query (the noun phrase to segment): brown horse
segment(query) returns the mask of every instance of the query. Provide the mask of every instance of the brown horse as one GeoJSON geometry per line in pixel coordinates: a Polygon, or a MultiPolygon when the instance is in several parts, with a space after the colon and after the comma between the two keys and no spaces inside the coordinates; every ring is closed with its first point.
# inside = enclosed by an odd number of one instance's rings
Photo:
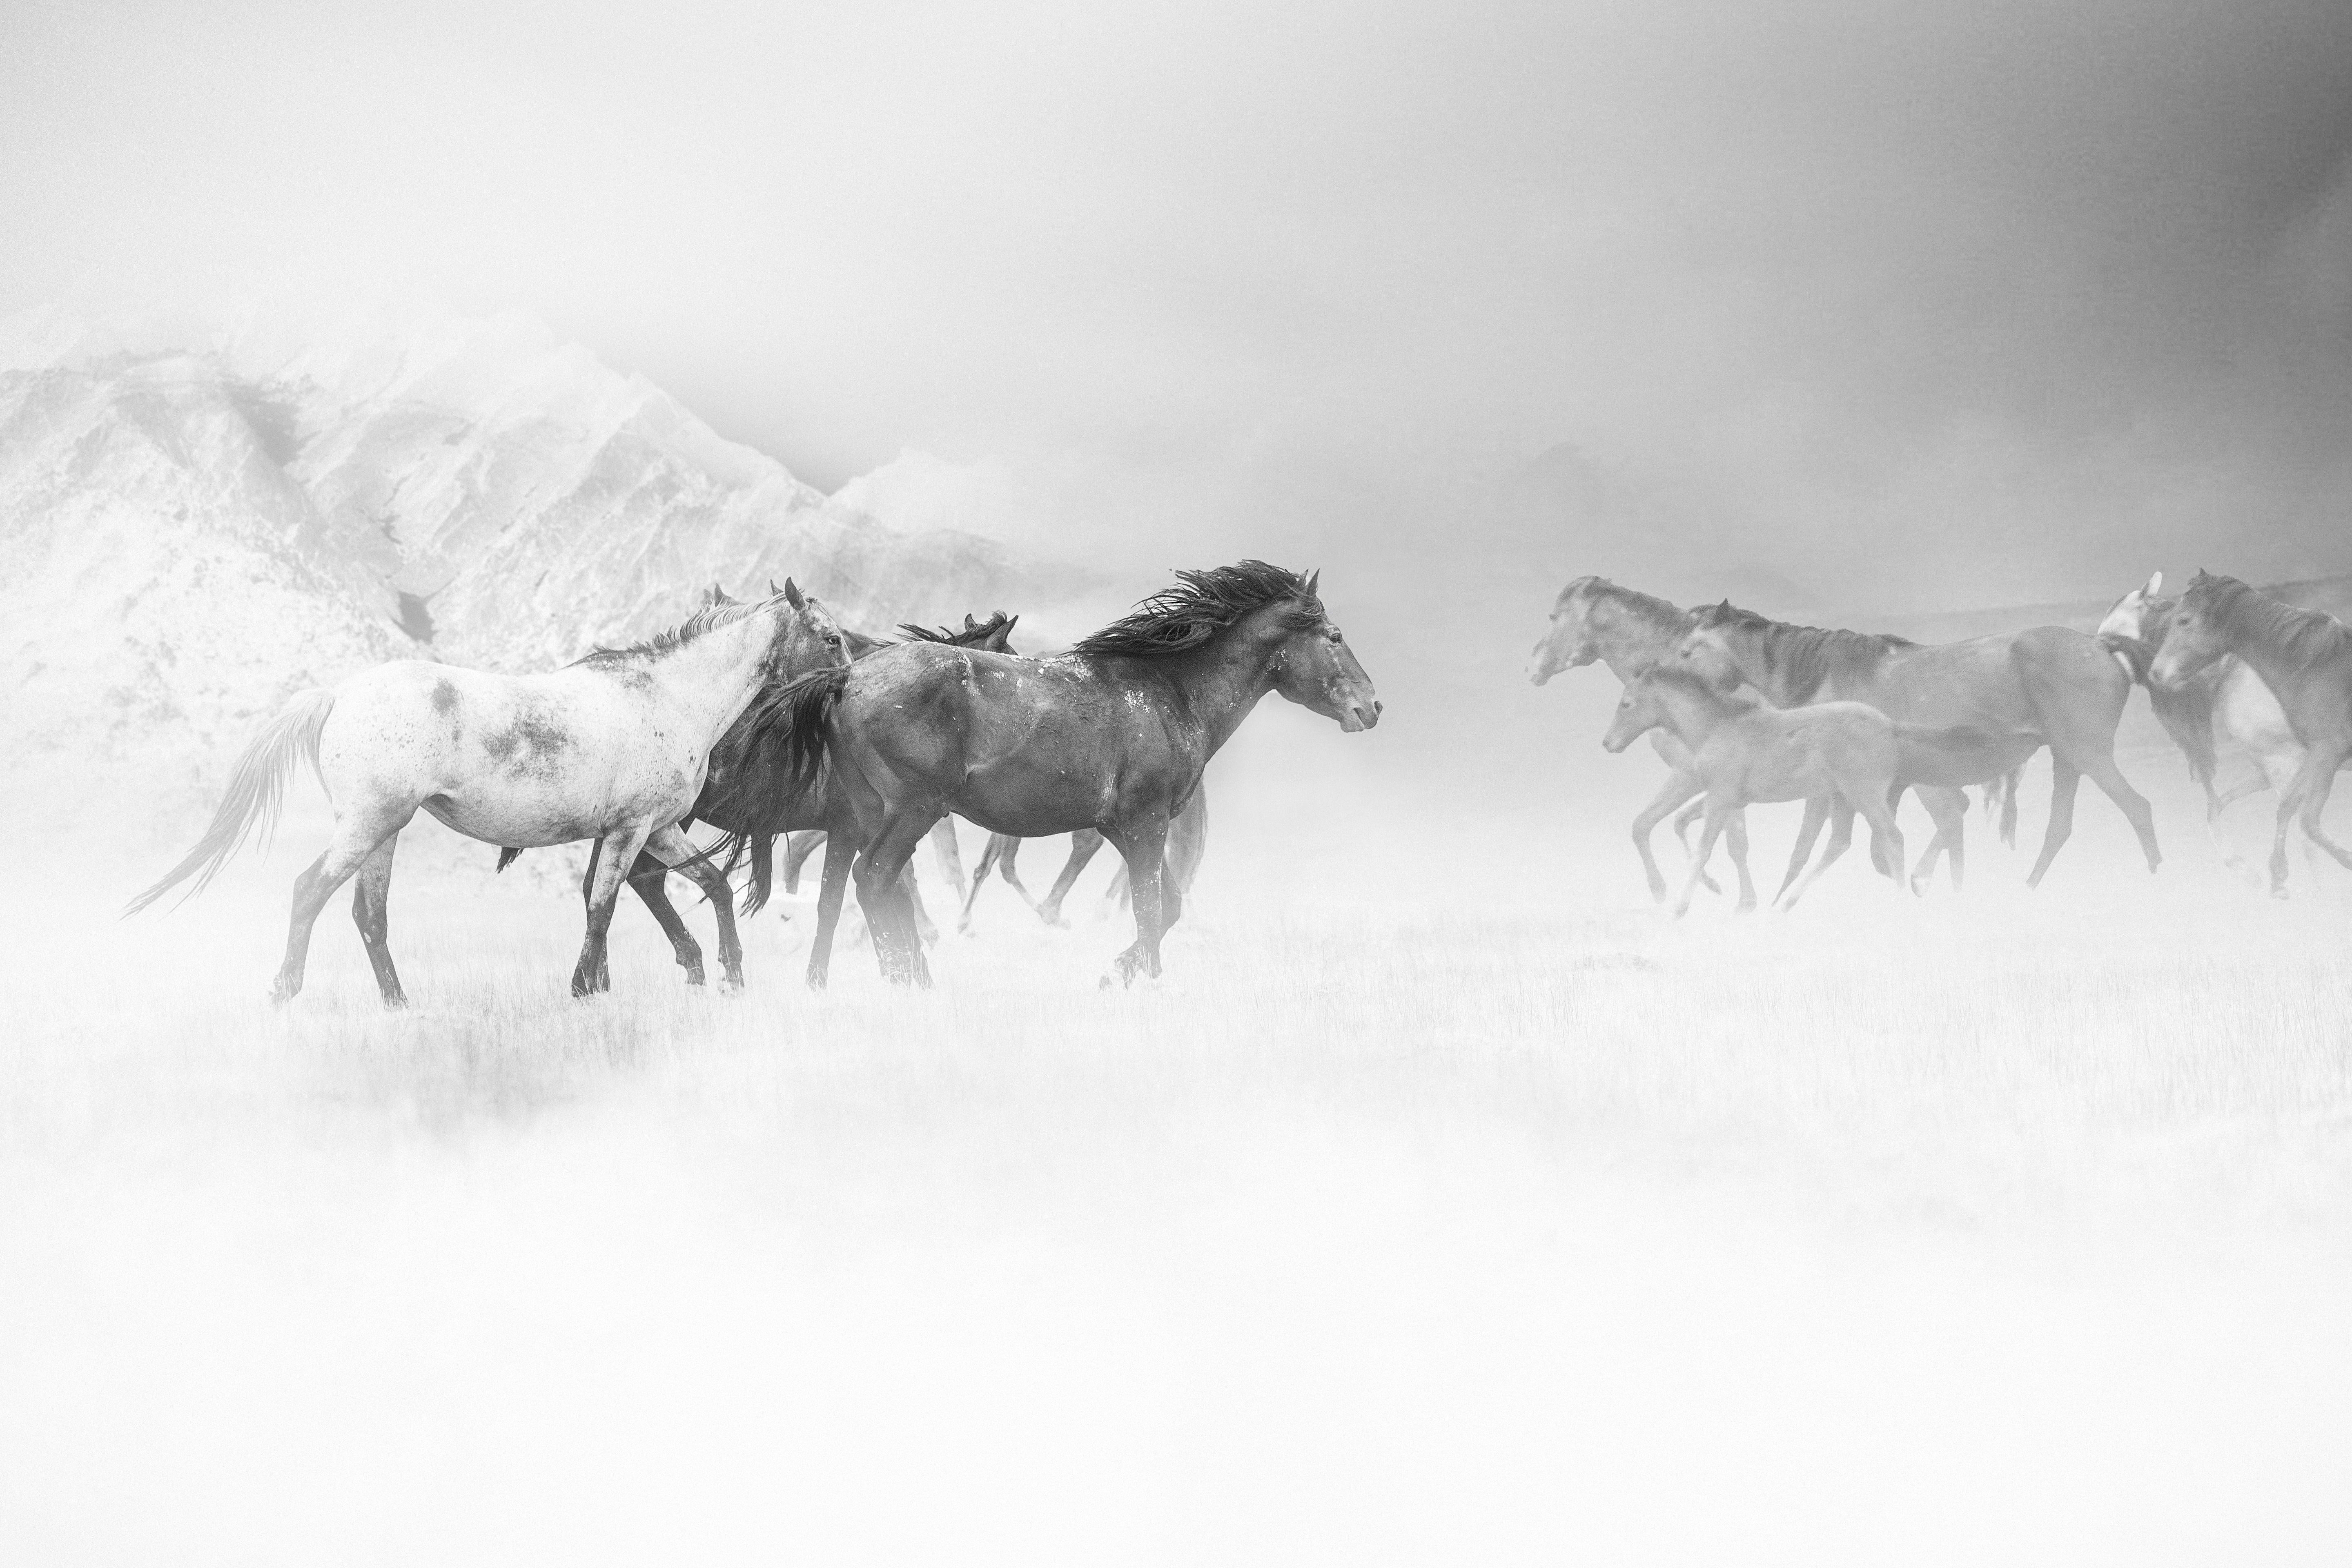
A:
{"type": "Polygon", "coordinates": [[[1722,685],[1679,663],[1660,663],[1627,688],[1602,743],[1612,752],[1620,752],[1643,733],[1661,727],[1672,730],[1688,749],[1706,795],[1705,827],[1675,915],[1686,913],[1705,863],[1726,828],[1739,885],[1739,910],[1752,910],[1757,900],[1748,863],[1743,806],[1753,802],[1834,799],[1841,835],[1819,867],[1791,891],[1783,886],[1784,907],[1790,906],[1842,850],[1852,816],[1859,811],[1871,825],[1881,864],[1900,885],[1906,853],[1890,804],[1900,757],[1892,722],[1874,708],[1856,702],[1830,702],[1784,710],[1771,706],[1752,687],[1722,685]]]}
{"type": "Polygon", "coordinates": [[[913,642],[792,684],[768,700],[785,710],[795,775],[809,782],[829,765],[852,797],[863,842],[854,875],[886,977],[927,984],[928,972],[898,873],[932,823],[950,810],[991,831],[1029,837],[1094,827],[1122,855],[1129,873],[1138,936],[1114,965],[1122,981],[1160,973],[1160,945],[1182,904],[1164,873],[1167,827],[1194,794],[1205,764],[1269,691],[1332,719],[1348,733],[1373,727],[1381,710],[1371,683],[1318,597],[1317,580],[1252,560],[1234,566],[1178,574],[1179,583],[1060,655],[1033,659],[913,642]]]}
{"type": "Polygon", "coordinates": [[[2352,629],[2327,614],[2292,607],[2235,579],[2199,571],[2168,618],[2149,674],[2155,685],[2177,689],[2229,654],[2244,662],[2275,697],[2305,750],[2301,766],[2281,793],[2270,864],[2273,894],[2283,897],[2286,875],[2285,843],[2291,823],[2299,820],[2307,837],[2342,865],[2352,868],[2352,857],[2326,835],[2321,819],[2336,772],[2352,754],[2352,629]]]}
{"type": "Polygon", "coordinates": [[[1680,651],[1690,658],[1710,647],[1774,702],[1790,706],[1828,700],[1865,701],[1895,721],[1931,729],[1970,727],[1996,737],[2033,736],[2053,752],[2053,800],[2045,838],[2027,885],[2037,886],[2071,832],[2075,792],[2086,774],[2115,802],[2133,826],[2152,872],[2160,863],[2151,809],[2117,770],[2113,755],[2115,732],[2131,688],[2130,679],[2095,637],[2066,628],[2045,626],[1938,645],[1920,645],[1889,635],[1794,626],[1726,603],[1699,611],[1680,651]]]}

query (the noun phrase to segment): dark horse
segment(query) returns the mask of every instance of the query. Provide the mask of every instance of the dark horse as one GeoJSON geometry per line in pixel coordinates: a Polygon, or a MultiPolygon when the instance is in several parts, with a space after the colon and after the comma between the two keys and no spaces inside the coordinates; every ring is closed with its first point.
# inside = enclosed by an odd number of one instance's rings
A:
{"type": "MultiPolygon", "coordinates": [[[[2044,841],[2027,884],[2036,886],[2071,831],[2075,792],[2086,773],[2118,805],[2135,828],[2152,872],[2160,862],[2150,807],[2119,773],[2113,757],[2115,732],[2132,686],[2131,678],[2095,637],[2062,627],[2045,626],[1938,645],[1919,645],[1899,637],[1801,626],[1775,621],[1725,603],[1699,612],[1680,652],[1688,658],[1711,647],[1777,704],[1790,706],[1835,700],[1864,701],[1900,723],[1935,729],[1967,727],[2004,740],[1982,754],[1989,769],[2013,738],[2048,744],[2053,753],[2053,801],[2044,841]]],[[[2012,755],[1980,778],[1998,777],[2023,759],[2012,755]]],[[[1981,782],[1945,776],[1937,783],[1981,782]]]]}
{"type": "Polygon", "coordinates": [[[2236,655],[2276,697],[2305,751],[2301,767],[2281,793],[2270,867],[2274,892],[2283,894],[2286,872],[2285,843],[2291,823],[2299,819],[2308,839],[2349,868],[2352,857],[2326,835],[2320,820],[2336,773],[2352,754],[2352,629],[2327,614],[2293,607],[2235,579],[2200,571],[2190,581],[2168,621],[2149,673],[2154,686],[2178,689],[2225,655],[2236,655]]]}
{"type": "MultiPolygon", "coordinates": [[[[1043,902],[1030,897],[1018,877],[1016,861],[1023,839],[1010,835],[991,835],[975,869],[962,906],[958,930],[970,931],[973,904],[992,868],[1047,925],[1065,925],[1060,908],[1077,878],[1104,844],[1103,835],[1090,828],[1073,833],[1067,860],[1043,902]]],[[[1182,810],[1171,821],[1165,853],[1168,871],[1179,894],[1188,894],[1205,852],[1207,830],[1207,797],[1204,779],[1182,810]]],[[[1129,889],[1123,868],[1105,897],[1125,899],[1129,889]]]]}
{"type": "Polygon", "coordinates": [[[1061,654],[1034,659],[917,642],[887,649],[852,666],[794,681],[760,702],[783,708],[795,777],[811,782],[828,764],[854,801],[862,846],[854,872],[884,975],[899,982],[928,983],[928,971],[899,874],[930,825],[950,810],[992,832],[1031,837],[1093,827],[1119,851],[1129,869],[1138,938],[1116,961],[1122,980],[1160,973],[1160,944],[1182,903],[1163,873],[1168,826],[1196,791],[1205,764],[1269,690],[1334,720],[1349,733],[1371,728],[1381,711],[1370,681],[1318,600],[1316,579],[1250,560],[1234,566],[1178,574],[1179,583],[1061,654]]]}
{"type": "MultiPolygon", "coordinates": [[[[774,710],[755,700],[711,751],[705,784],[682,827],[699,821],[719,828],[726,837],[705,854],[730,858],[739,847],[749,846],[754,874],[744,913],[756,913],[767,901],[772,838],[779,834],[809,827],[850,835],[844,842],[855,842],[855,818],[845,795],[825,775],[811,789],[788,778],[782,736],[774,731],[774,710]]],[[[669,868],[652,855],[640,855],[631,868],[627,881],[667,935],[690,984],[703,984],[702,952],[667,896],[665,884],[669,868]]],[[[849,872],[849,857],[828,854],[806,974],[808,984],[823,987],[828,977],[830,951],[849,872]]],[[[1018,618],[998,613],[983,624],[967,619],[963,631],[902,627],[913,637],[956,646],[1002,649],[1018,618]]],[[[854,659],[898,645],[843,629],[842,652],[854,659]]],[[[731,902],[720,913],[729,978],[740,984],[740,963],[731,942],[731,902]]],[[[705,885],[715,903],[728,901],[723,879],[716,891],[705,885]]],[[[707,596],[714,605],[733,603],[715,588],[707,596]]],[[[501,870],[520,851],[503,851],[499,863],[501,870]]],[[[719,876],[716,867],[707,867],[704,880],[719,876]]]]}

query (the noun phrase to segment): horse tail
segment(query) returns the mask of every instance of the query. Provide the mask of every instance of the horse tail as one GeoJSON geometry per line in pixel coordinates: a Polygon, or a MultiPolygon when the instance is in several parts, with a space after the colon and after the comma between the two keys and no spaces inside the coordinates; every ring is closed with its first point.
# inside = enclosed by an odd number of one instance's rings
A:
{"type": "Polygon", "coordinates": [[[225,796],[203,838],[171,871],[126,906],[125,916],[143,910],[171,889],[193,876],[197,879],[186,897],[200,893],[258,826],[264,843],[271,837],[281,809],[287,775],[299,755],[318,771],[320,733],[337,699],[332,689],[309,689],[294,696],[249,743],[236,765],[225,796]]]}
{"type": "Polygon", "coordinates": [[[758,913],[770,900],[772,889],[772,853],[774,834],[730,831],[710,846],[710,855],[726,854],[724,871],[730,878],[748,849],[752,875],[742,895],[739,912],[745,917],[758,913]]]}

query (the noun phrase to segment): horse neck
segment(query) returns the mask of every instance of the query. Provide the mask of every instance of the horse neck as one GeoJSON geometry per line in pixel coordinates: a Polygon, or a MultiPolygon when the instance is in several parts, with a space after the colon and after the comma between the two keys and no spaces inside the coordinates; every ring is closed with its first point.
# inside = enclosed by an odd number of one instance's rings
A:
{"type": "Polygon", "coordinates": [[[1671,651],[1677,639],[1675,634],[1658,629],[1633,610],[1614,604],[1608,622],[1592,628],[1592,638],[1601,660],[1621,681],[1627,684],[1671,651]]]}
{"type": "Polygon", "coordinates": [[[1702,744],[1722,721],[1732,715],[1732,706],[1680,685],[1665,684],[1654,688],[1654,693],[1666,718],[1664,727],[1693,749],[1702,744]]]}
{"type": "Polygon", "coordinates": [[[651,667],[654,679],[669,701],[706,725],[714,741],[748,705],[764,679],[770,648],[778,634],[782,609],[765,606],[740,619],[705,632],[658,658],[651,667]]]}
{"type": "Polygon", "coordinates": [[[1181,655],[1161,656],[1159,662],[1202,728],[1206,742],[1204,756],[1214,755],[1273,686],[1273,659],[1277,645],[1237,636],[1231,627],[1204,647],[1181,655]]]}

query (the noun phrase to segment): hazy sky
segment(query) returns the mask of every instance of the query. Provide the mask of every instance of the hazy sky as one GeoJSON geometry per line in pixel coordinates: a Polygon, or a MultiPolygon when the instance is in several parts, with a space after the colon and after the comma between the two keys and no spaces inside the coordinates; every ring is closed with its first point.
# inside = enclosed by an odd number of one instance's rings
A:
{"type": "Polygon", "coordinates": [[[1474,544],[1508,574],[1570,574],[1588,536],[1493,521],[1490,492],[1516,464],[1566,441],[1622,492],[1669,496],[1674,512],[1839,602],[1896,605],[2074,595],[2155,563],[2273,574],[2352,565],[2352,7],[2315,4],[1275,5],[13,5],[0,23],[0,310],[79,293],[104,300],[257,289],[311,295],[425,289],[469,310],[525,307],[827,486],[910,447],[1004,458],[1118,526],[1194,530],[1208,552],[1264,539],[1330,565],[1358,548],[1395,574],[1433,542],[1474,544]]]}

